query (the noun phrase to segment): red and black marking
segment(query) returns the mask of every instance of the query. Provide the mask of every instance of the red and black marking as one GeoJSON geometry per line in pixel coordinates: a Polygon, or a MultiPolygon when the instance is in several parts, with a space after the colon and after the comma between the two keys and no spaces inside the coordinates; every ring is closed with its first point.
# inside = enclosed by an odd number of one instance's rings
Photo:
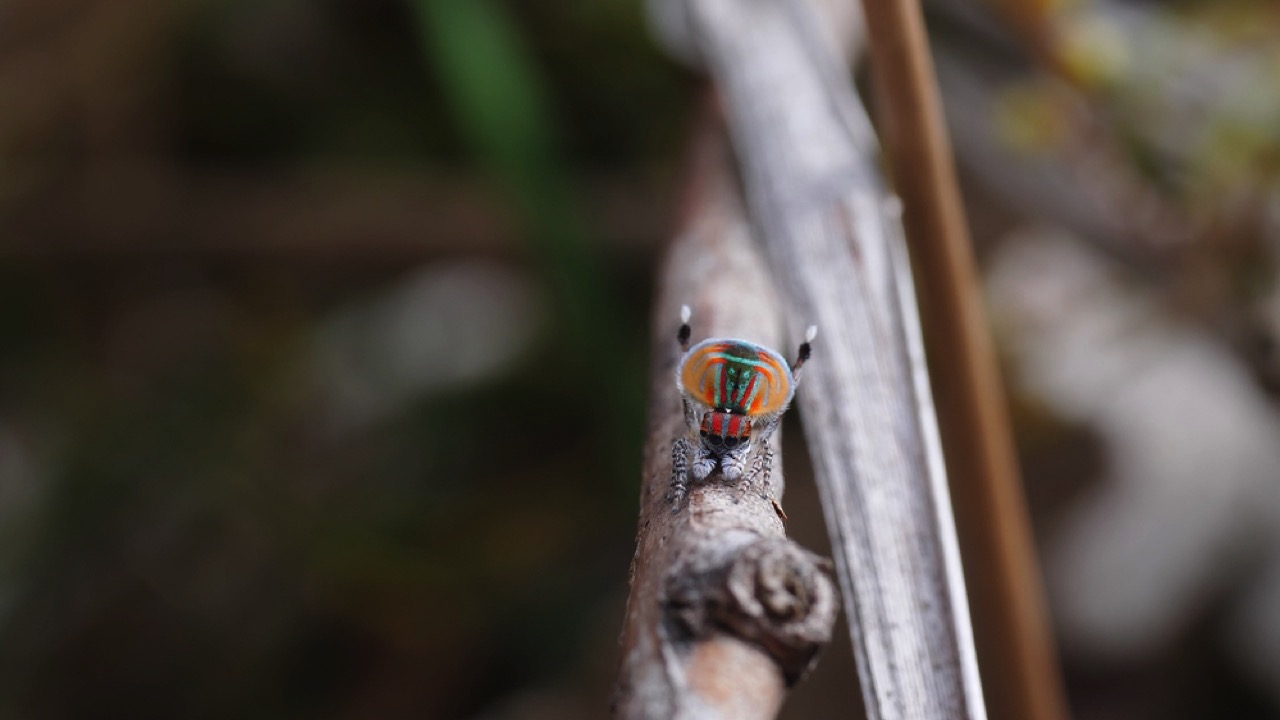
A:
{"type": "Polygon", "coordinates": [[[751,421],[742,414],[721,410],[705,413],[701,422],[700,433],[705,444],[714,451],[725,452],[732,451],[749,441],[751,430],[751,421]]]}

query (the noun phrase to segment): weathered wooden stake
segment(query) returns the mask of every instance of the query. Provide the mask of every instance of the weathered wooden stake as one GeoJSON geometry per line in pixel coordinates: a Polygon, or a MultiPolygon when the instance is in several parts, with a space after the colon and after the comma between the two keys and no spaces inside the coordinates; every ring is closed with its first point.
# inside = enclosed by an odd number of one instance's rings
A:
{"type": "Polygon", "coordinates": [[[988,676],[988,703],[996,720],[1066,720],[1067,710],[1006,409],[974,259],[919,0],[863,0],[873,74],[894,186],[902,197],[906,235],[919,273],[925,337],[935,360],[931,365],[946,460],[956,501],[956,516],[966,548],[978,649],[988,676]]]}

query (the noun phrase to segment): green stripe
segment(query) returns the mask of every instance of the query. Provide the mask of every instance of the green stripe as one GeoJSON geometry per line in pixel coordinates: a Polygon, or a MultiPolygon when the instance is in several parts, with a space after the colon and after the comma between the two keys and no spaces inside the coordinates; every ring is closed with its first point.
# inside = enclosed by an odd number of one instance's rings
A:
{"type": "Polygon", "coordinates": [[[771,366],[771,364],[764,361],[747,358],[722,352],[713,352],[708,354],[708,359],[715,359],[724,360],[727,362],[732,362],[749,365],[754,367],[771,366]]]}
{"type": "Polygon", "coordinates": [[[741,406],[747,390],[751,383],[752,379],[756,373],[748,370],[744,370],[739,373],[737,386],[734,401],[741,406]]]}

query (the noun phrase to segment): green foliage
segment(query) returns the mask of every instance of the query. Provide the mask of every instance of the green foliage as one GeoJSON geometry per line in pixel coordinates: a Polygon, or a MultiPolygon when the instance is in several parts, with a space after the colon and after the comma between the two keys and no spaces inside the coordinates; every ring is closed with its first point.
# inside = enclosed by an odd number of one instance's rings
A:
{"type": "Polygon", "coordinates": [[[431,67],[438,71],[455,118],[486,170],[503,183],[528,224],[530,241],[557,299],[558,314],[564,319],[575,366],[598,390],[602,407],[624,409],[616,424],[599,432],[602,462],[621,475],[638,456],[641,421],[642,353],[617,330],[620,315],[603,279],[607,276],[584,231],[552,129],[555,125],[545,83],[511,19],[496,2],[489,0],[415,0],[414,5],[431,67]],[[609,355],[608,363],[598,361],[601,348],[609,355]]]}

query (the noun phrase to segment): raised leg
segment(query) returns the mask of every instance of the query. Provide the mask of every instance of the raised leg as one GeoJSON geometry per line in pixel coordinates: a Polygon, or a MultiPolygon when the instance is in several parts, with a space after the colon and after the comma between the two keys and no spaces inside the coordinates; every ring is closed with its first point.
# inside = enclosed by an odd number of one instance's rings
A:
{"type": "Polygon", "coordinates": [[[811,345],[817,333],[817,329],[816,325],[810,325],[806,331],[805,339],[800,345],[797,354],[797,359],[791,366],[793,377],[798,382],[801,368],[810,357],[811,353],[811,345]]]}
{"type": "Polygon", "coordinates": [[[677,334],[677,340],[682,350],[687,352],[689,348],[689,342],[691,335],[691,327],[689,323],[691,316],[691,311],[688,305],[682,305],[681,310],[681,325],[677,334]]]}

